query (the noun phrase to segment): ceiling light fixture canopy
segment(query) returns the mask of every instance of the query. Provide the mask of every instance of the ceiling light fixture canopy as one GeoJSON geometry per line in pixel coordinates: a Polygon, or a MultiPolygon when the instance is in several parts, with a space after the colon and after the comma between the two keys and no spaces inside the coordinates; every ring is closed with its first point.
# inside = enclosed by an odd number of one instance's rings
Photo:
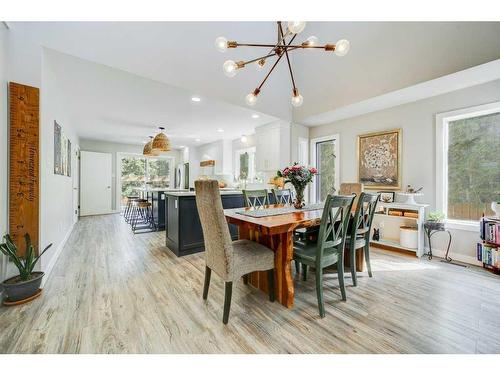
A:
{"type": "Polygon", "coordinates": [[[303,104],[303,98],[300,94],[296,86],[289,56],[289,52],[299,49],[321,49],[327,52],[333,52],[338,56],[345,56],[348,52],[350,48],[350,43],[345,39],[341,39],[335,44],[330,44],[320,45],[319,40],[316,36],[310,36],[305,41],[300,44],[292,44],[297,35],[303,31],[306,26],[306,22],[300,21],[290,21],[287,23],[286,34],[283,30],[282,21],[277,21],[278,37],[277,43],[271,44],[239,43],[235,41],[229,41],[223,37],[218,37],[215,42],[216,49],[224,53],[228,48],[247,47],[257,47],[270,49],[265,55],[246,61],[238,61],[228,60],[224,62],[223,67],[224,74],[229,77],[233,77],[248,64],[254,64],[258,70],[262,70],[264,67],[268,58],[276,57],[276,60],[259,86],[245,97],[246,105],[253,106],[256,104],[259,94],[264,84],[283,56],[285,55],[290,75],[292,86],[292,96],[291,101],[293,106],[298,107],[303,104]]]}
{"type": "Polygon", "coordinates": [[[154,138],[152,142],[152,152],[158,154],[166,152],[171,150],[170,145],[170,141],[166,135],[164,133],[165,128],[163,127],[159,127],[159,132],[154,138]]]}

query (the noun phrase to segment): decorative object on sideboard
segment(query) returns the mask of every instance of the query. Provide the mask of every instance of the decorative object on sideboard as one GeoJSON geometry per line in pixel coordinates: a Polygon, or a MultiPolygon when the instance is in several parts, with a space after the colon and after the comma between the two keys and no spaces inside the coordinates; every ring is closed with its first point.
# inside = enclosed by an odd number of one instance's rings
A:
{"type": "Polygon", "coordinates": [[[279,189],[280,189],[284,188],[285,180],[283,177],[273,176],[275,177],[271,177],[268,183],[269,184],[274,186],[279,189]]]}
{"type": "Polygon", "coordinates": [[[4,243],[0,244],[0,251],[12,261],[19,271],[20,274],[3,281],[1,284],[8,298],[4,302],[5,305],[16,305],[30,301],[36,297],[41,293],[40,287],[44,273],[42,272],[34,272],[33,270],[38,261],[41,257],[53,244],[50,244],[37,256],[29,234],[24,234],[26,249],[23,258],[21,255],[9,234],[4,236],[4,243]]]}
{"type": "Polygon", "coordinates": [[[358,181],[364,184],[366,189],[401,189],[401,164],[402,132],[401,128],[393,130],[364,134],[358,136],[358,144],[357,148],[358,154],[358,181]]]}
{"type": "Polygon", "coordinates": [[[170,143],[170,141],[164,132],[162,132],[166,129],[163,127],[159,127],[159,131],[157,135],[153,139],[151,147],[152,147],[152,152],[159,154],[164,153],[171,150],[170,143]]]}
{"type": "Polygon", "coordinates": [[[313,167],[300,166],[296,161],[292,166],[285,167],[284,169],[277,171],[277,176],[285,178],[285,184],[289,182],[292,184],[295,190],[296,196],[294,203],[294,208],[299,209],[304,206],[304,191],[307,185],[312,182],[313,176],[317,174],[317,169],[313,167]]]}
{"type": "Polygon", "coordinates": [[[385,203],[393,203],[395,200],[395,192],[393,191],[381,191],[377,192],[380,194],[380,202],[385,203]]]}
{"type": "Polygon", "coordinates": [[[319,39],[315,36],[311,36],[301,43],[297,44],[292,44],[298,34],[304,30],[307,22],[299,21],[289,21],[287,27],[284,31],[281,21],[277,21],[277,42],[271,44],[239,43],[235,41],[229,41],[223,37],[218,37],[215,42],[216,49],[221,52],[225,52],[228,48],[247,47],[258,47],[268,50],[265,55],[246,61],[238,61],[228,60],[224,62],[223,67],[224,74],[229,77],[233,77],[237,74],[238,70],[242,69],[248,65],[255,63],[256,68],[260,70],[264,67],[268,59],[277,56],[276,60],[259,86],[246,96],[245,100],[248,105],[252,106],[256,104],[258,96],[264,84],[284,55],[287,61],[288,69],[291,78],[292,86],[292,95],[291,102],[294,107],[302,106],[303,98],[296,86],[291,64],[289,56],[289,52],[299,49],[321,49],[328,52],[333,52],[338,56],[342,56],[346,55],[350,47],[350,43],[344,39],[338,40],[336,44],[331,44],[319,45],[319,39]]]}
{"type": "Polygon", "coordinates": [[[375,241],[379,241],[380,239],[380,228],[374,228],[373,233],[372,240],[375,241]]]}
{"type": "Polygon", "coordinates": [[[398,194],[406,197],[406,201],[403,203],[408,204],[412,204],[410,205],[418,204],[415,200],[416,195],[417,196],[423,196],[422,189],[423,191],[423,187],[422,187],[418,189],[413,188],[411,185],[407,185],[406,191],[402,192],[398,192],[398,194]]]}

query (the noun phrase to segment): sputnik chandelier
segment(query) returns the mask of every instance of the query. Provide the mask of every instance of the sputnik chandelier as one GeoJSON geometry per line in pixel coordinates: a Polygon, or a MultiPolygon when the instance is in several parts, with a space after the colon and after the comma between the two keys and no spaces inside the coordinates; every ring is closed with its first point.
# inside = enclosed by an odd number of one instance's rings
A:
{"type": "Polygon", "coordinates": [[[223,70],[226,76],[233,77],[237,74],[238,70],[242,69],[248,65],[255,63],[256,68],[259,70],[263,69],[268,58],[276,56],[278,57],[263,80],[257,88],[247,95],[245,99],[247,104],[251,106],[255,105],[259,94],[264,84],[284,55],[285,55],[292,83],[292,97],[291,101],[293,106],[297,107],[301,106],[303,102],[303,98],[296,86],[289,56],[289,52],[299,49],[322,49],[325,51],[334,53],[338,56],[345,56],[349,50],[350,46],[349,40],[341,39],[335,44],[331,44],[319,45],[319,39],[315,36],[310,36],[303,42],[299,44],[292,44],[298,34],[302,32],[306,26],[306,22],[300,21],[292,21],[288,22],[286,32],[283,29],[282,22],[277,21],[278,35],[278,39],[276,44],[262,44],[240,43],[233,41],[229,41],[223,37],[218,37],[215,42],[216,49],[221,52],[225,52],[228,48],[249,47],[271,48],[267,54],[248,61],[238,61],[228,60],[223,63],[223,70]]]}

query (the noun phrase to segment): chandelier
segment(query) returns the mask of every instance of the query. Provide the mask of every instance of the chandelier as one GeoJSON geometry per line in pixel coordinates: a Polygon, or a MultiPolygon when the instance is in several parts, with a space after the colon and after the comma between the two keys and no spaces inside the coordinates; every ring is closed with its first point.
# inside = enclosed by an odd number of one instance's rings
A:
{"type": "Polygon", "coordinates": [[[292,44],[299,33],[303,31],[307,22],[299,21],[291,21],[287,23],[286,33],[283,29],[282,22],[277,21],[278,36],[276,44],[263,44],[241,43],[234,41],[229,41],[224,37],[218,37],[215,42],[216,49],[221,52],[225,52],[228,48],[247,47],[257,47],[270,49],[265,55],[246,61],[238,61],[228,60],[223,63],[223,70],[226,76],[230,77],[234,77],[238,71],[250,64],[254,64],[258,70],[262,70],[266,64],[268,58],[277,57],[266,76],[257,88],[247,95],[245,99],[247,104],[251,106],[255,105],[259,94],[264,84],[283,56],[285,56],[290,74],[292,86],[292,95],[291,102],[293,106],[297,107],[301,106],[303,102],[303,98],[296,86],[291,64],[289,56],[289,52],[299,49],[322,49],[325,51],[334,53],[338,56],[345,56],[349,50],[350,44],[348,40],[342,39],[333,44],[319,45],[319,39],[315,36],[310,36],[303,42],[299,44],[292,44]]]}

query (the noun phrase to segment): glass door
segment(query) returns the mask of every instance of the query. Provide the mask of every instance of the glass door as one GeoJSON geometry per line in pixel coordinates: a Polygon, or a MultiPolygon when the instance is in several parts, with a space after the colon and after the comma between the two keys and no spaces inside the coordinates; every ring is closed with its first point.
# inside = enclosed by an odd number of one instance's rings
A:
{"type": "Polygon", "coordinates": [[[123,156],[121,159],[121,193],[120,200],[122,210],[127,202],[126,196],[140,196],[140,192],[138,189],[145,187],[146,177],[146,158],[143,158],[135,156],[123,156]]]}
{"type": "Polygon", "coordinates": [[[318,173],[313,182],[312,193],[312,200],[316,202],[320,202],[324,201],[328,194],[333,194],[337,191],[338,185],[338,171],[337,148],[337,137],[325,137],[327,138],[316,139],[311,141],[312,159],[313,164],[317,168],[318,173]]]}

